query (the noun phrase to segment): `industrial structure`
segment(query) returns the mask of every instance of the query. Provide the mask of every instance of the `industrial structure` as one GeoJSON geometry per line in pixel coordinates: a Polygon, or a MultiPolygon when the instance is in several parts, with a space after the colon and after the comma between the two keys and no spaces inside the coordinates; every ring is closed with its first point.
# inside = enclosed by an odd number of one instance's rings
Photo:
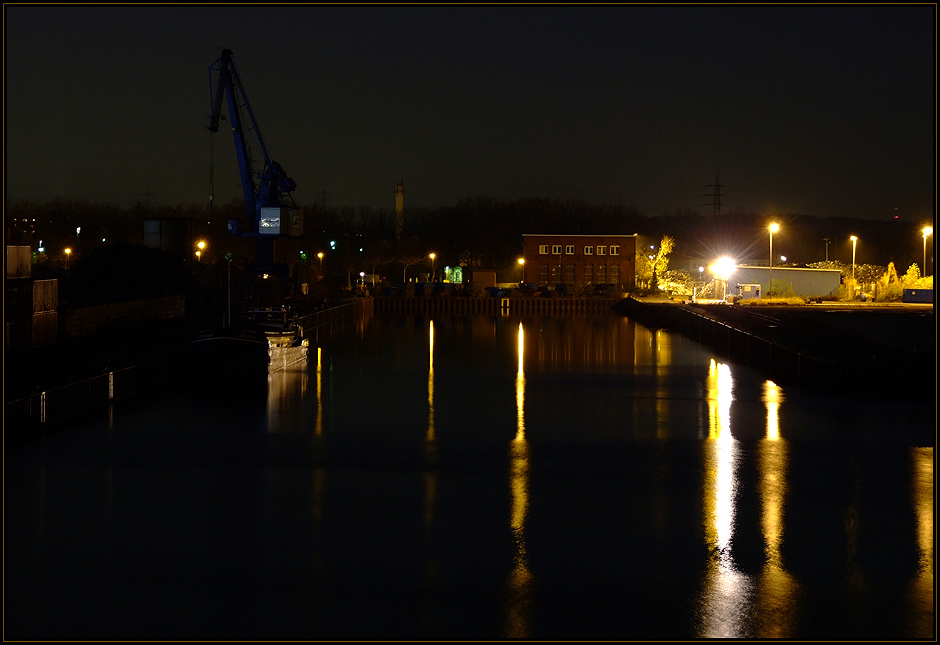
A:
{"type": "Polygon", "coordinates": [[[594,285],[609,285],[624,290],[635,288],[635,273],[636,235],[565,235],[523,234],[523,261],[521,265],[521,282],[547,286],[568,285],[574,287],[582,287],[594,285]]]}
{"type": "Polygon", "coordinates": [[[789,296],[807,298],[825,297],[829,298],[838,296],[841,282],[841,271],[837,269],[817,269],[786,267],[746,266],[735,266],[729,281],[729,293],[734,293],[744,298],[767,298],[771,293],[775,296],[789,296]]]}
{"type": "MultiPolygon", "coordinates": [[[[290,280],[287,264],[274,263],[274,240],[280,236],[300,236],[303,232],[303,217],[291,194],[296,185],[279,164],[270,157],[234,64],[231,50],[224,49],[219,59],[209,68],[211,105],[206,127],[212,132],[217,132],[224,117],[222,110],[223,97],[228,98],[228,115],[231,125],[246,209],[244,222],[233,220],[228,223],[231,234],[253,237],[256,241],[256,258],[246,268],[246,285],[249,290],[254,279],[260,275],[272,275],[278,277],[286,298],[290,280]],[[260,169],[256,170],[247,134],[253,135],[254,148],[261,151],[260,169]]],[[[213,197],[210,191],[210,204],[213,197]]]]}

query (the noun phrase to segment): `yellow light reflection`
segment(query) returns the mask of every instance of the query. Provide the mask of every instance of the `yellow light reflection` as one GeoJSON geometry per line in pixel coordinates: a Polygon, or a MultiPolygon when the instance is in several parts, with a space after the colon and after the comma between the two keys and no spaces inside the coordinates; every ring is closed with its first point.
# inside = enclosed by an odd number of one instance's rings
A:
{"type": "Polygon", "coordinates": [[[303,400],[304,392],[306,388],[306,365],[301,369],[295,368],[281,369],[268,375],[268,391],[266,412],[268,421],[268,433],[291,432],[299,432],[305,427],[303,416],[304,408],[298,402],[303,400]]]}
{"type": "Polygon", "coordinates": [[[323,433],[323,410],[322,387],[322,348],[317,347],[316,375],[317,416],[315,427],[315,436],[320,437],[323,433]]]}
{"type": "Polygon", "coordinates": [[[517,425],[516,441],[524,440],[525,425],[524,422],[524,389],[525,385],[523,364],[524,348],[524,330],[521,322],[519,328],[517,345],[518,363],[516,382],[517,425]]]}
{"type": "Polygon", "coordinates": [[[429,415],[428,428],[426,436],[426,441],[434,441],[435,437],[434,420],[434,405],[433,401],[434,393],[434,375],[433,371],[434,355],[434,324],[432,319],[429,323],[429,363],[428,386],[428,397],[429,415]]]}
{"type": "Polygon", "coordinates": [[[784,534],[784,510],[786,502],[787,482],[788,443],[779,437],[778,416],[779,405],[784,399],[782,390],[771,381],[766,381],[763,400],[767,407],[768,417],[768,430],[766,438],[759,443],[758,451],[760,476],[761,526],[765,547],[764,566],[759,577],[755,613],[760,619],[757,638],[791,638],[793,625],[796,621],[797,594],[800,588],[795,579],[785,570],[780,550],[784,534]]]}
{"type": "Polygon", "coordinates": [[[668,374],[668,369],[672,362],[672,338],[668,331],[657,330],[654,337],[655,345],[654,356],[655,360],[654,369],[656,381],[655,403],[656,407],[656,438],[663,439],[668,438],[668,419],[670,407],[670,390],[666,378],[668,374]]]}
{"type": "Polygon", "coordinates": [[[325,486],[325,471],[320,462],[322,455],[323,418],[322,375],[322,348],[318,347],[316,354],[316,388],[317,410],[314,431],[313,454],[315,466],[313,470],[313,516],[319,522],[323,517],[323,501],[325,486]]]}
{"type": "Polygon", "coordinates": [[[783,390],[773,382],[769,380],[764,382],[762,400],[767,407],[767,433],[766,438],[769,440],[775,440],[779,439],[779,409],[780,405],[784,400],[783,390]]]}
{"type": "Polygon", "coordinates": [[[528,485],[529,459],[528,447],[525,435],[524,410],[524,328],[520,322],[518,334],[518,367],[516,381],[517,421],[517,432],[510,444],[510,490],[511,498],[510,523],[515,547],[514,565],[506,584],[506,622],[504,630],[506,638],[528,638],[531,634],[531,600],[533,576],[528,568],[525,538],[525,525],[529,502],[528,485]]]}
{"type": "Polygon", "coordinates": [[[737,638],[745,636],[752,583],[748,580],[747,576],[735,570],[731,552],[731,544],[734,531],[737,478],[736,472],[739,448],[731,433],[730,422],[730,408],[733,401],[733,381],[729,366],[711,361],[706,381],[709,413],[709,439],[707,446],[704,491],[704,534],[711,553],[702,588],[699,636],[706,638],[737,638]]]}
{"type": "Polygon", "coordinates": [[[434,345],[434,324],[432,319],[429,324],[429,361],[428,384],[428,426],[425,438],[425,458],[428,466],[424,474],[425,490],[423,515],[425,527],[429,529],[433,522],[434,512],[436,504],[437,490],[436,473],[435,469],[436,459],[434,405],[434,371],[433,367],[434,345]]]}
{"type": "Polygon", "coordinates": [[[934,638],[934,555],[934,447],[913,447],[911,453],[913,478],[912,487],[913,506],[916,520],[916,535],[919,552],[918,572],[911,580],[909,587],[910,606],[917,609],[910,613],[912,623],[908,631],[916,638],[934,638]]]}
{"type": "MultiPolygon", "coordinates": [[[[437,459],[435,429],[434,392],[434,322],[430,319],[429,324],[428,412],[428,426],[425,438],[424,447],[426,466],[423,475],[424,487],[423,510],[423,519],[425,534],[425,541],[429,546],[432,541],[433,535],[432,527],[434,522],[438,493],[437,473],[436,468],[437,459]]],[[[437,564],[434,555],[434,551],[430,546],[427,550],[424,571],[424,582],[427,589],[437,588],[438,583],[437,564]]]]}

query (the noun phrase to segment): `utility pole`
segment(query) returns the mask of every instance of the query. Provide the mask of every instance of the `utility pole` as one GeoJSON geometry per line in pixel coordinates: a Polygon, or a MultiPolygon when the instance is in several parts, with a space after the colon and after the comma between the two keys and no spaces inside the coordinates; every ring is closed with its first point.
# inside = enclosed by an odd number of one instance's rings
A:
{"type": "Polygon", "coordinates": [[[396,220],[395,237],[396,241],[400,240],[403,232],[403,198],[404,194],[403,181],[399,181],[396,185],[396,220]]]}
{"type": "Polygon", "coordinates": [[[720,193],[721,186],[719,182],[718,175],[716,175],[715,183],[710,185],[706,185],[705,188],[712,188],[713,192],[702,195],[708,197],[712,197],[712,204],[705,203],[703,206],[713,205],[713,215],[717,216],[720,215],[721,207],[721,191],[720,193]]]}

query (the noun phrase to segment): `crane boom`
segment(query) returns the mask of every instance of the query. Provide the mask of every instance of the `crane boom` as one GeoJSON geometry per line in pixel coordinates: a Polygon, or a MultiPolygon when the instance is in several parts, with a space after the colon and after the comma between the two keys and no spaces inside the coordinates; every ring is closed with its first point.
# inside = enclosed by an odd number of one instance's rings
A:
{"type": "MultiPolygon", "coordinates": [[[[229,119],[234,139],[241,183],[245,199],[248,224],[247,235],[302,235],[302,218],[291,193],[296,189],[296,183],[288,176],[279,163],[270,157],[234,63],[231,49],[224,49],[219,59],[209,67],[210,79],[210,111],[206,126],[211,132],[217,132],[224,117],[222,110],[223,98],[227,97],[229,119]],[[263,157],[263,165],[260,171],[255,171],[247,136],[252,135],[263,157]]],[[[231,226],[233,233],[238,234],[237,226],[231,226]]]]}

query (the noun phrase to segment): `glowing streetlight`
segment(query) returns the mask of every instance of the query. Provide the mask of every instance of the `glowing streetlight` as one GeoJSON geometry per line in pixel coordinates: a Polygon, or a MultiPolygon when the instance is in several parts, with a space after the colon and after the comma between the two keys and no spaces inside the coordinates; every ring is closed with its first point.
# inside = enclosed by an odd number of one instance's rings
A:
{"type": "Polygon", "coordinates": [[[524,283],[524,271],[525,259],[519,257],[517,261],[520,267],[520,283],[524,283]]]}
{"type": "Polygon", "coordinates": [[[431,282],[434,282],[435,271],[434,266],[435,266],[435,262],[436,254],[432,252],[429,256],[432,262],[432,269],[431,282]]]}
{"type": "Polygon", "coordinates": [[[722,283],[722,299],[724,299],[726,292],[726,282],[734,272],[736,268],[736,263],[730,257],[724,256],[717,260],[709,267],[709,271],[713,273],[722,283]]]}
{"type": "Polygon", "coordinates": [[[927,275],[926,252],[926,241],[928,236],[932,234],[933,230],[931,226],[927,226],[922,229],[923,234],[924,254],[924,269],[923,274],[925,278],[927,275]]]}
{"type": "Polygon", "coordinates": [[[773,254],[773,248],[772,244],[773,240],[773,234],[779,230],[779,225],[776,223],[772,223],[769,227],[770,252],[769,259],[769,281],[768,296],[772,295],[772,276],[773,254]]]}
{"type": "Polygon", "coordinates": [[[72,249],[70,248],[66,248],[65,247],[64,252],[66,256],[66,269],[70,268],[69,267],[70,254],[72,253],[72,249]]]}
{"type": "Polygon", "coordinates": [[[322,278],[323,270],[323,263],[324,253],[322,252],[318,252],[317,255],[320,261],[320,274],[322,278]]]}

